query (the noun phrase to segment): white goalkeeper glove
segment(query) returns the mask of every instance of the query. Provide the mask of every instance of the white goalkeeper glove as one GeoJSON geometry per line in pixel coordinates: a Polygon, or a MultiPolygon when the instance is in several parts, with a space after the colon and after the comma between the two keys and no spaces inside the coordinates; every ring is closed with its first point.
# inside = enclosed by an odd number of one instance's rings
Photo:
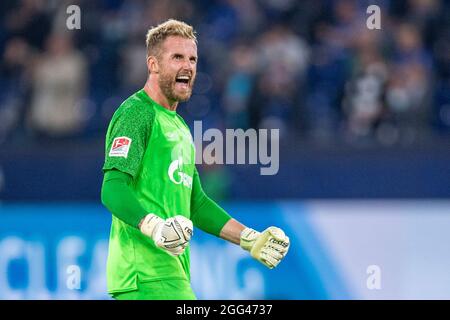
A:
{"type": "Polygon", "coordinates": [[[192,221],[180,215],[169,218],[165,220],[154,214],[148,214],[144,219],[140,227],[140,231],[152,239],[157,246],[165,250],[173,256],[177,256],[183,253],[189,242],[193,234],[193,225],[192,221]]]}
{"type": "Polygon", "coordinates": [[[277,266],[286,255],[289,249],[290,244],[289,239],[281,229],[276,227],[270,227],[261,233],[249,228],[244,229],[241,233],[240,240],[240,246],[245,250],[249,251],[252,257],[259,261],[269,268],[272,269],[277,266]]]}

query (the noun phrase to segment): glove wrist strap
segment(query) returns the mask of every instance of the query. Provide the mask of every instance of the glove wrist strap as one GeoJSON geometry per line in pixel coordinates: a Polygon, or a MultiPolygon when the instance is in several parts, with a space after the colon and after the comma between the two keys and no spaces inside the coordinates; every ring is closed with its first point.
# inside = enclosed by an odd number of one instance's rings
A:
{"type": "Polygon", "coordinates": [[[164,220],[154,214],[151,213],[146,216],[145,217],[143,223],[141,224],[140,231],[144,234],[153,239],[154,239],[154,236],[157,225],[163,222],[164,220]]]}
{"type": "Polygon", "coordinates": [[[251,251],[251,249],[253,245],[260,233],[251,228],[246,227],[241,233],[240,238],[240,247],[247,251],[251,251]]]}

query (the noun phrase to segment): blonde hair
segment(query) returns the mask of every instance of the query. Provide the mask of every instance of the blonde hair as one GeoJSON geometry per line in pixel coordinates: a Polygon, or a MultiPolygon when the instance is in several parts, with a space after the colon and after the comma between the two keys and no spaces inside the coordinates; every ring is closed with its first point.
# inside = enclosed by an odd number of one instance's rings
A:
{"type": "Polygon", "coordinates": [[[148,30],[146,37],[147,56],[159,56],[161,47],[161,45],[167,37],[172,36],[179,36],[188,39],[193,39],[197,44],[196,33],[192,26],[180,21],[172,19],[170,19],[159,25],[148,30]]]}

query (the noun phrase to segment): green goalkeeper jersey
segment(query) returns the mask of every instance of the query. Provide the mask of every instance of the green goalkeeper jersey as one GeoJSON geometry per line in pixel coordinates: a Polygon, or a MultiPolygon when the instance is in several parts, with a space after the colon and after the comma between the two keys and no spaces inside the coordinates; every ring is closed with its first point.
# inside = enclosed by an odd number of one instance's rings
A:
{"type": "MultiPolygon", "coordinates": [[[[195,150],[191,134],[188,127],[176,111],[171,111],[154,102],[143,89],[130,96],[117,110],[110,123],[106,137],[104,170],[116,169],[129,174],[133,177],[131,188],[142,207],[149,213],[153,213],[164,219],[181,214],[190,220],[192,187],[195,168],[195,150]]],[[[176,257],[155,246],[152,240],[143,234],[134,226],[129,225],[113,215],[111,228],[107,266],[107,275],[108,291],[112,293],[137,289],[137,281],[145,282],[157,280],[184,279],[190,281],[189,262],[189,246],[182,255],[176,257]]]]}

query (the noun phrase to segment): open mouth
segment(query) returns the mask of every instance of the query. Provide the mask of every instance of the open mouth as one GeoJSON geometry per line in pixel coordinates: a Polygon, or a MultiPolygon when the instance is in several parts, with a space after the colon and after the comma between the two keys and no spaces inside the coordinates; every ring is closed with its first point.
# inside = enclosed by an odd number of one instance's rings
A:
{"type": "Polygon", "coordinates": [[[188,85],[190,81],[190,76],[185,75],[181,75],[176,78],[176,83],[178,83],[188,85]]]}

